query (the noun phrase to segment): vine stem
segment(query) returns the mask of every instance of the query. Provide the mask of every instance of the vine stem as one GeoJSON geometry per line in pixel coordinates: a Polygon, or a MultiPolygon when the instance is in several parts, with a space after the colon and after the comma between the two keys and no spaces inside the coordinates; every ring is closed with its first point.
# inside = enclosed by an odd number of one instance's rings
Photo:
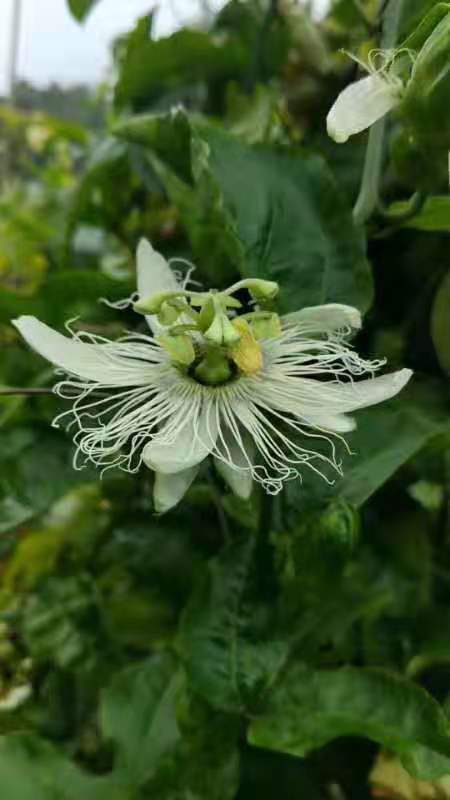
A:
{"type": "MultiPolygon", "coordinates": [[[[383,162],[385,133],[386,129],[386,116],[373,125],[370,130],[361,184],[360,191],[353,210],[353,217],[356,224],[362,225],[367,221],[379,203],[379,187],[383,162]]],[[[383,29],[380,46],[384,50],[392,49],[396,45],[405,6],[405,0],[390,0],[384,12],[383,21],[383,29]]]]}
{"type": "Polygon", "coordinates": [[[49,395],[53,394],[53,390],[49,388],[38,388],[6,387],[0,387],[0,396],[28,396],[45,395],[49,395]]]}

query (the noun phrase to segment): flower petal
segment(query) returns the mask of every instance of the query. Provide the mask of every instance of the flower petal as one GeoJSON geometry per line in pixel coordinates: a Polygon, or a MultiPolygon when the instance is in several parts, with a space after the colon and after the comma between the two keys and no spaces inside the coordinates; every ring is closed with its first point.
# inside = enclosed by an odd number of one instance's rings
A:
{"type": "Polygon", "coordinates": [[[342,304],[326,304],[318,306],[308,307],[295,312],[289,313],[282,318],[283,323],[288,324],[299,324],[306,325],[313,330],[321,332],[330,332],[349,327],[360,330],[362,323],[360,311],[354,307],[342,304]]]}
{"type": "Polygon", "coordinates": [[[383,116],[399,103],[401,89],[397,86],[390,83],[384,78],[377,74],[372,74],[348,86],[339,94],[327,117],[327,130],[330,137],[339,143],[343,143],[352,135],[363,131],[383,116]]]}
{"type": "Polygon", "coordinates": [[[153,496],[155,511],[160,514],[165,513],[178,504],[191,485],[198,473],[200,467],[197,465],[187,469],[171,474],[156,473],[155,479],[153,496]]]}
{"type": "MultiPolygon", "coordinates": [[[[140,240],[137,250],[137,285],[140,298],[145,298],[157,293],[167,291],[176,291],[179,287],[175,276],[168,263],[162,255],[153,249],[149,241],[145,239],[140,240]]],[[[158,321],[156,315],[147,315],[146,319],[149,326],[155,334],[165,328],[158,321]]]]}
{"type": "Polygon", "coordinates": [[[237,467],[234,468],[228,463],[219,458],[215,457],[214,462],[217,471],[228,485],[234,494],[242,499],[246,500],[250,497],[253,486],[253,480],[251,468],[252,459],[254,454],[254,444],[246,436],[245,443],[241,446],[237,440],[230,434],[224,436],[225,443],[228,450],[227,457],[237,467]]]}
{"type": "MultiPolygon", "coordinates": [[[[321,410],[312,407],[312,412],[324,413],[324,417],[327,417],[327,408],[333,413],[350,412],[362,408],[380,403],[398,394],[408,382],[413,373],[408,369],[403,369],[396,372],[361,381],[342,384],[329,384],[316,382],[316,395],[315,399],[318,404],[322,401],[323,405],[321,410]]],[[[307,408],[304,415],[308,415],[307,408]]]]}
{"type": "Polygon", "coordinates": [[[22,316],[12,322],[29,345],[44,358],[67,372],[83,379],[114,386],[135,385],[143,385],[148,382],[148,371],[143,362],[123,358],[123,367],[119,370],[115,369],[108,355],[109,346],[86,343],[64,336],[36,318],[31,316],[22,316]]]}
{"type": "Polygon", "coordinates": [[[356,427],[356,422],[353,418],[343,414],[324,413],[318,414],[310,413],[306,412],[303,416],[310,426],[320,428],[324,430],[339,433],[347,433],[353,431],[356,427]]]}
{"type": "MultiPolygon", "coordinates": [[[[165,474],[177,473],[200,463],[213,449],[217,438],[218,428],[216,417],[205,410],[198,415],[198,419],[193,422],[188,419],[170,444],[166,444],[162,441],[164,434],[164,428],[156,438],[145,446],[142,457],[146,465],[157,472],[165,474]]],[[[189,408],[185,414],[189,416],[189,408]]]]}

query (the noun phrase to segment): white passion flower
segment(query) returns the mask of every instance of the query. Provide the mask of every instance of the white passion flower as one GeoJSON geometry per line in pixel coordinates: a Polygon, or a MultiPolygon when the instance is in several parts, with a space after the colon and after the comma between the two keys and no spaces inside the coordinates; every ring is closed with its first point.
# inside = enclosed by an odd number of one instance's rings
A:
{"type": "Polygon", "coordinates": [[[414,52],[406,48],[402,48],[395,50],[373,50],[369,53],[367,65],[351,54],[346,53],[352,58],[369,74],[348,86],[340,93],[327,116],[327,131],[330,137],[338,143],[344,143],[351,136],[365,130],[400,103],[404,94],[406,86],[404,76],[406,64],[409,68],[416,58],[414,52]]]}
{"type": "Polygon", "coordinates": [[[342,474],[335,441],[356,427],[349,413],[387,399],[398,393],[411,377],[408,368],[374,378],[383,361],[364,361],[344,340],[362,324],[359,312],[350,306],[335,304],[307,308],[281,318],[252,304],[248,314],[234,294],[246,289],[258,304],[275,296],[279,286],[269,281],[243,280],[223,292],[190,291],[173,273],[168,263],[143,240],[137,251],[138,290],[140,299],[134,309],[146,315],[150,333],[132,333],[114,342],[89,333],[60,334],[32,316],[22,316],[13,323],[31,347],[66,374],[54,389],[59,396],[72,402],[71,409],[55,418],[55,427],[65,420],[75,427],[75,468],[89,461],[103,469],[118,467],[133,473],[143,464],[155,471],[154,502],[157,512],[164,512],[178,503],[196,476],[203,461],[210,455],[221,477],[236,495],[248,499],[254,482],[260,483],[268,493],[278,493],[286,480],[299,478],[307,466],[330,481],[326,471],[342,474]],[[324,439],[326,452],[314,445],[324,439]]]}

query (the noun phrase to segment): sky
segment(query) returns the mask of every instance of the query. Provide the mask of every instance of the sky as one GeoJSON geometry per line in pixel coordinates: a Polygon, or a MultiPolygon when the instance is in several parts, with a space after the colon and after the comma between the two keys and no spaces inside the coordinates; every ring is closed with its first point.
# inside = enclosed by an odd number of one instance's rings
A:
{"type": "MultiPolygon", "coordinates": [[[[95,84],[106,75],[109,62],[109,46],[114,37],[123,32],[129,31],[136,19],[157,5],[156,0],[101,0],[83,25],[76,22],[67,10],[66,0],[22,0],[23,12],[19,53],[19,77],[28,79],[35,84],[44,86],[53,80],[66,84],[81,82],[95,84]]],[[[185,22],[194,19],[202,0],[160,0],[156,16],[155,31],[158,36],[167,35],[185,22]]],[[[0,0],[0,95],[6,92],[8,52],[12,7],[17,0],[0,0]]],[[[217,9],[224,4],[224,0],[208,0],[209,6],[217,9]]],[[[314,0],[320,6],[328,0],[314,0]]]]}
{"type": "MultiPolygon", "coordinates": [[[[105,75],[109,62],[109,45],[115,36],[130,29],[137,18],[151,10],[157,4],[152,0],[101,0],[83,25],[76,22],[67,10],[66,0],[22,0],[23,12],[19,57],[19,76],[26,78],[39,85],[45,85],[53,79],[67,84],[81,82],[96,83],[105,75]]],[[[164,35],[172,31],[188,20],[194,18],[199,6],[199,0],[161,0],[156,18],[156,31],[158,35],[164,35]]],[[[5,92],[7,79],[8,50],[13,0],[0,0],[0,95],[5,92]]],[[[209,4],[213,9],[223,5],[223,0],[209,0],[209,4]]]]}

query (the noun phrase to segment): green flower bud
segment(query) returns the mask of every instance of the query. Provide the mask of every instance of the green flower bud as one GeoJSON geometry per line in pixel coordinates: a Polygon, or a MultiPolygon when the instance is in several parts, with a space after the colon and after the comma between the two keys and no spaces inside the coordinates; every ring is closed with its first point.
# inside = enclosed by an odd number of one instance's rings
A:
{"type": "Polygon", "coordinates": [[[204,303],[199,315],[198,324],[201,331],[203,332],[207,331],[214,322],[215,312],[215,305],[211,296],[206,303],[204,303]]]}
{"type": "Polygon", "coordinates": [[[176,307],[175,304],[171,304],[168,300],[162,303],[162,304],[158,313],[158,321],[163,325],[171,325],[175,323],[181,313],[179,308],[176,307]]]}
{"type": "Polygon", "coordinates": [[[136,312],[144,314],[158,314],[163,304],[177,295],[172,292],[159,292],[161,293],[156,293],[144,298],[139,299],[133,306],[133,308],[136,312]]]}
{"type": "Polygon", "coordinates": [[[158,337],[158,342],[166,351],[174,362],[181,365],[188,366],[195,360],[195,350],[191,338],[186,334],[174,334],[169,332],[158,337]]]}
{"type": "Polygon", "coordinates": [[[256,314],[248,319],[255,339],[260,340],[279,337],[282,331],[280,319],[277,314],[268,314],[260,315],[256,314]]]}
{"type": "Polygon", "coordinates": [[[241,337],[240,333],[236,329],[228,318],[225,313],[220,313],[215,315],[212,323],[209,328],[205,331],[204,335],[207,340],[219,346],[233,345],[239,341],[241,337]]]}

